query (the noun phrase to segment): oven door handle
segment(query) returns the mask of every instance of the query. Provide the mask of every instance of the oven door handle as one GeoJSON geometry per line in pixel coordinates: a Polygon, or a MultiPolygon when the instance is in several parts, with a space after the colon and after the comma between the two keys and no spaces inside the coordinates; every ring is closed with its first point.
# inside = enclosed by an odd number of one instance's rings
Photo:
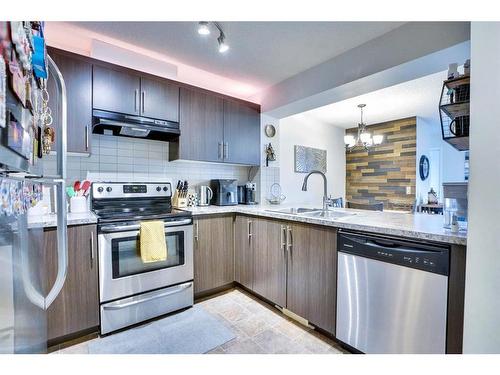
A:
{"type": "MultiPolygon", "coordinates": [[[[141,229],[140,228],[140,224],[136,224],[132,225],[107,225],[100,227],[100,231],[104,233],[117,232],[132,231],[141,229]]],[[[185,219],[177,221],[165,222],[164,225],[165,228],[170,227],[174,227],[179,226],[188,225],[192,223],[192,219],[185,219]]]]}
{"type": "Polygon", "coordinates": [[[152,296],[137,300],[120,304],[104,305],[102,309],[111,310],[117,310],[129,307],[156,299],[167,296],[179,293],[187,289],[192,287],[192,283],[182,285],[174,290],[170,290],[166,292],[158,294],[152,296]]]}

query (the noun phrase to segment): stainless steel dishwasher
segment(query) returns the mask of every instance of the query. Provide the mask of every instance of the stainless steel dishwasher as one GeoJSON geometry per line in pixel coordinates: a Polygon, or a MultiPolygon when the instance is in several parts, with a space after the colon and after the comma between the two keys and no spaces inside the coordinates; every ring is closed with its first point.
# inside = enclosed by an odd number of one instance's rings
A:
{"type": "Polygon", "coordinates": [[[338,237],[338,271],[337,294],[336,335],[338,340],[363,353],[446,353],[446,335],[449,259],[449,248],[394,239],[379,236],[340,231],[338,237]]]}

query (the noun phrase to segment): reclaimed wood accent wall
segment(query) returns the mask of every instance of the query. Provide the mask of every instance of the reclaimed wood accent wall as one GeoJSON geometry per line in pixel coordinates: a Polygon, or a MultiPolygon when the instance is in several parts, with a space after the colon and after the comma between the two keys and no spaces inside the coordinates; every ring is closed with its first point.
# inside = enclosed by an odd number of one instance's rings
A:
{"type": "MultiPolygon", "coordinates": [[[[368,150],[360,149],[346,152],[346,200],[359,203],[384,203],[384,209],[399,210],[409,210],[414,203],[415,197],[416,169],[416,117],[403,119],[367,126],[367,130],[372,134],[381,134],[385,137],[383,143],[368,150]],[[411,189],[411,194],[407,194],[408,185],[411,189]]],[[[346,129],[346,134],[357,135],[357,128],[346,129]]]]}

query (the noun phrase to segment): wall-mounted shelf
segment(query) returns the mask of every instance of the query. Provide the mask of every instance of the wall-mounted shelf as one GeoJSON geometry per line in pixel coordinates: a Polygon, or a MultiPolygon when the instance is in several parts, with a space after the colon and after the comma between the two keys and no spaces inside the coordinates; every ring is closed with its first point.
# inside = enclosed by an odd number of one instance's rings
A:
{"type": "Polygon", "coordinates": [[[443,139],[459,151],[465,151],[469,149],[470,103],[470,76],[468,75],[445,81],[443,83],[439,107],[439,112],[440,116],[443,139]]]}

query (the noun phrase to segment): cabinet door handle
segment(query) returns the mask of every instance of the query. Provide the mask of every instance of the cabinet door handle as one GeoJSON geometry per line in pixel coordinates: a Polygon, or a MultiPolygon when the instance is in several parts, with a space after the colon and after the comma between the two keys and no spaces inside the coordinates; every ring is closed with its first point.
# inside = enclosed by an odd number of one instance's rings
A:
{"type": "Polygon", "coordinates": [[[142,112],[144,115],[145,111],[145,91],[142,91],[142,112]]]}
{"type": "Polygon", "coordinates": [[[281,248],[284,250],[286,250],[286,227],[283,225],[281,225],[281,229],[280,233],[281,237],[281,248]]]}
{"type": "Polygon", "coordinates": [[[196,242],[198,242],[199,238],[199,225],[198,221],[195,221],[195,235],[194,237],[196,242]]]}
{"type": "Polygon", "coordinates": [[[137,103],[138,95],[138,90],[134,90],[134,111],[137,112],[138,112],[138,107],[137,103]]]}
{"type": "Polygon", "coordinates": [[[252,237],[252,221],[250,220],[248,220],[248,240],[251,241],[252,237]]]}
{"type": "Polygon", "coordinates": [[[293,234],[291,226],[287,226],[287,249],[290,254],[292,249],[293,247],[293,234]]]}
{"type": "Polygon", "coordinates": [[[89,127],[87,124],[85,127],[85,149],[88,150],[89,148],[89,127]]]}
{"type": "Polygon", "coordinates": [[[223,157],[223,146],[222,142],[219,142],[218,145],[218,159],[222,159],[223,157]]]}
{"type": "Polygon", "coordinates": [[[229,157],[229,151],[228,142],[224,142],[223,155],[223,159],[228,159],[229,157]]]}
{"type": "Polygon", "coordinates": [[[94,232],[91,232],[90,235],[90,264],[91,268],[93,268],[95,256],[94,251],[94,232]]]}

